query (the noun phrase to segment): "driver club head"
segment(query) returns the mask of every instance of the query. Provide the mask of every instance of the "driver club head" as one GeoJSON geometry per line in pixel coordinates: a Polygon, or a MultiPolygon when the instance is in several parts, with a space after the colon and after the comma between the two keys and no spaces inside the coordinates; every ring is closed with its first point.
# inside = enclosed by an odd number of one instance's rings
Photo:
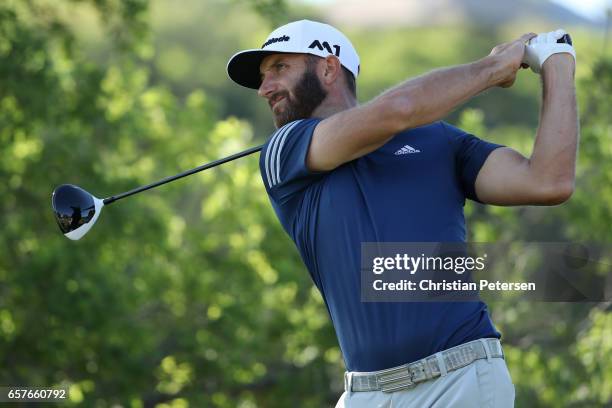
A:
{"type": "Polygon", "coordinates": [[[103,200],[99,199],[80,187],[69,184],[65,184],[58,187],[53,191],[52,198],[52,204],[57,223],[60,229],[65,236],[72,240],[78,240],[86,234],[95,223],[99,216],[104,205],[103,200]]]}

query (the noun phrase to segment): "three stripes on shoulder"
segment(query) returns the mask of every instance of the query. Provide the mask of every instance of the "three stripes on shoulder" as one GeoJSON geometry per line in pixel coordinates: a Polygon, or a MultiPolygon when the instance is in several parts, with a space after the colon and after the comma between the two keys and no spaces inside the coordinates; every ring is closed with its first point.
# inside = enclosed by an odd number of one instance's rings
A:
{"type": "Polygon", "coordinates": [[[280,163],[281,153],[287,137],[297,124],[303,120],[296,120],[285,125],[276,131],[271,138],[265,153],[264,164],[267,181],[270,188],[280,183],[280,163]]]}

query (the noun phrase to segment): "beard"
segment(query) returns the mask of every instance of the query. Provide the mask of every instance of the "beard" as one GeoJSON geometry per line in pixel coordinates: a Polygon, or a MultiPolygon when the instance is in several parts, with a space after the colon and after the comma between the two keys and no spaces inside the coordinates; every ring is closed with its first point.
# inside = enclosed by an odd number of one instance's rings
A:
{"type": "Polygon", "coordinates": [[[308,67],[296,85],[293,91],[294,98],[292,98],[288,91],[279,92],[277,95],[285,97],[285,107],[280,113],[273,113],[275,126],[279,128],[295,120],[309,118],[317,107],[320,105],[327,95],[327,93],[323,88],[319,79],[313,69],[308,67]]]}

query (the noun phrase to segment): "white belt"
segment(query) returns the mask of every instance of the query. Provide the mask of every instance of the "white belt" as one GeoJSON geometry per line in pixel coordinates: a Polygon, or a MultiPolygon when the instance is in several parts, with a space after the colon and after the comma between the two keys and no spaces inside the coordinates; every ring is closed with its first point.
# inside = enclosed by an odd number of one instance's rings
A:
{"type": "Polygon", "coordinates": [[[344,379],[345,390],[356,392],[378,391],[391,392],[414,387],[419,383],[445,375],[449,372],[466,366],[479,359],[504,358],[503,351],[499,340],[495,338],[488,338],[473,341],[445,350],[417,361],[393,368],[372,372],[345,372],[344,379]]]}

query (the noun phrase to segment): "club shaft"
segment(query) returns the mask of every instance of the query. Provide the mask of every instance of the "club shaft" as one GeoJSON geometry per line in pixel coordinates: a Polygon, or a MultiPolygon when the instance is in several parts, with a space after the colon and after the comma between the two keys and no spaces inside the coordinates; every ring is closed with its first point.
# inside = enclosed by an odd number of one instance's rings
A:
{"type": "Polygon", "coordinates": [[[251,154],[260,151],[264,145],[260,146],[256,146],[235,154],[214,161],[186,171],[173,176],[170,176],[153,183],[136,188],[126,192],[103,199],[104,205],[108,205],[118,200],[159,186],[187,176],[234,160],[251,154]]]}

